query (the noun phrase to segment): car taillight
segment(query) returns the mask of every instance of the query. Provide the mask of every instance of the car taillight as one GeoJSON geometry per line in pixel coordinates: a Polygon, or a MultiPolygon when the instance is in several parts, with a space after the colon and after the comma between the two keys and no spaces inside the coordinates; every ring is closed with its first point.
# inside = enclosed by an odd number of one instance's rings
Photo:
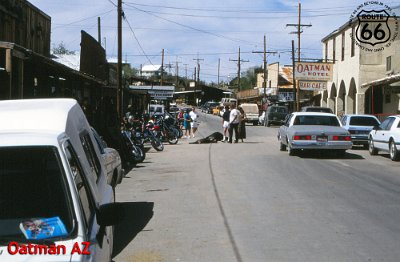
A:
{"type": "Polygon", "coordinates": [[[332,139],[334,141],[351,141],[351,137],[349,136],[333,136],[332,139]]]}
{"type": "Polygon", "coordinates": [[[295,135],[294,137],[293,135],[293,140],[311,140],[312,137],[309,135],[302,135],[304,136],[295,135]]]}

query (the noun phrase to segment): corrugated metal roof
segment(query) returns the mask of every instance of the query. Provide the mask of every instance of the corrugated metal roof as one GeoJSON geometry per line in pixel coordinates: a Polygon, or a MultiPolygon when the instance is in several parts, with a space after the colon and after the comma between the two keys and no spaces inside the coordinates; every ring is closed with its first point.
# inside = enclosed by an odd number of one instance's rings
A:
{"type": "Polygon", "coordinates": [[[161,65],[144,65],[143,67],[142,65],[142,70],[140,71],[152,72],[159,71],[161,69],[161,65]]]}
{"type": "Polygon", "coordinates": [[[51,59],[53,60],[68,67],[77,71],[80,71],[80,55],[78,52],[77,54],[73,54],[69,55],[65,54],[58,54],[56,55],[52,54],[56,57],[51,59]]]}

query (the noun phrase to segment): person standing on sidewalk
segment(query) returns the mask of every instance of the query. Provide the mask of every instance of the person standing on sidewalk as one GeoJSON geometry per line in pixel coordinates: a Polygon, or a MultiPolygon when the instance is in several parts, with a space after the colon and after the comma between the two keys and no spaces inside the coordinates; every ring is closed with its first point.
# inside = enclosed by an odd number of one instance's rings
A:
{"type": "Polygon", "coordinates": [[[240,116],[239,117],[239,128],[238,126],[239,134],[239,139],[241,139],[241,142],[244,142],[243,139],[246,139],[246,125],[245,118],[246,120],[246,115],[242,107],[239,107],[240,116]]]}
{"type": "Polygon", "coordinates": [[[198,119],[198,115],[196,111],[195,113],[195,107],[192,107],[192,111],[189,114],[192,121],[191,120],[192,137],[194,138],[199,125],[198,119]]]}
{"type": "Polygon", "coordinates": [[[232,104],[230,113],[229,124],[229,143],[232,143],[233,133],[234,131],[235,133],[235,143],[237,143],[239,138],[238,129],[240,113],[239,110],[236,109],[236,104],[232,104]]]}
{"type": "Polygon", "coordinates": [[[190,138],[191,130],[191,118],[189,114],[189,110],[188,108],[184,115],[184,121],[183,123],[185,131],[185,135],[184,138],[190,138]]]}
{"type": "Polygon", "coordinates": [[[222,117],[223,131],[223,137],[224,135],[222,142],[228,141],[229,137],[228,139],[227,133],[229,134],[228,130],[229,128],[229,123],[230,113],[229,106],[225,105],[225,110],[222,117]]]}

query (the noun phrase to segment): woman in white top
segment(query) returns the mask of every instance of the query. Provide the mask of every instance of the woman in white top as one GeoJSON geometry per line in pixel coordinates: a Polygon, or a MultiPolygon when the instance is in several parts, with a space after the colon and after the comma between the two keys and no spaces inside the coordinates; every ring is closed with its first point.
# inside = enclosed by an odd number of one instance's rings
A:
{"type": "Polygon", "coordinates": [[[192,137],[194,138],[199,125],[198,116],[197,112],[195,112],[195,108],[193,107],[192,106],[192,110],[189,114],[192,120],[191,123],[192,137]]]}

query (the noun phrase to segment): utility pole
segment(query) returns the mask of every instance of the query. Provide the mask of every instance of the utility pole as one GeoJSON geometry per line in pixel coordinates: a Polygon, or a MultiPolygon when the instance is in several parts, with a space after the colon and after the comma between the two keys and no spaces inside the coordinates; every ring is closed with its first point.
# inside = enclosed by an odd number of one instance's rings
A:
{"type": "Polygon", "coordinates": [[[265,104],[266,93],[267,81],[268,77],[267,62],[267,54],[275,54],[278,52],[268,52],[266,48],[266,37],[264,34],[264,51],[254,51],[251,53],[263,53],[263,81],[264,97],[264,101],[263,101],[265,104]]]}
{"type": "MultiPolygon", "coordinates": [[[[197,62],[197,80],[195,82],[195,86],[194,99],[197,106],[197,95],[196,93],[197,89],[197,85],[199,85],[200,77],[199,79],[200,73],[200,63],[198,62],[203,61],[204,61],[204,59],[200,59],[198,55],[197,54],[197,58],[192,60],[196,60],[197,62]]],[[[195,72],[196,74],[196,71],[195,72]]],[[[195,78],[196,80],[196,77],[195,78]]]]}
{"type": "MultiPolygon", "coordinates": [[[[285,26],[289,26],[296,27],[298,31],[292,32],[290,33],[293,34],[297,34],[298,42],[298,55],[297,62],[300,62],[301,58],[301,33],[303,33],[302,27],[310,27],[313,25],[309,24],[301,24],[301,3],[299,3],[298,8],[298,23],[296,24],[288,24],[285,26]]],[[[297,87],[297,92],[293,94],[296,96],[296,103],[297,111],[301,110],[300,109],[300,91],[297,87]]],[[[293,86],[295,90],[296,88],[296,81],[294,77],[295,67],[294,56],[293,58],[293,86]]],[[[294,41],[292,41],[292,45],[294,46],[294,41]]],[[[292,52],[294,53],[294,49],[292,52]]]]}
{"type": "Polygon", "coordinates": [[[237,62],[238,70],[238,92],[240,92],[240,80],[241,66],[241,62],[249,62],[249,60],[241,60],[240,53],[240,46],[239,48],[238,55],[238,59],[236,60],[230,59],[230,61],[232,61],[237,62]]]}
{"type": "Polygon", "coordinates": [[[175,67],[176,79],[176,84],[175,88],[176,92],[177,90],[176,88],[178,87],[179,73],[179,66],[178,64],[182,62],[178,62],[176,58],[175,65],[176,69],[175,67]]]}
{"type": "Polygon", "coordinates": [[[309,24],[301,24],[301,3],[299,3],[298,8],[298,23],[296,24],[287,24],[286,26],[296,27],[297,29],[297,31],[293,32],[290,33],[293,34],[297,34],[298,40],[298,62],[300,61],[300,57],[301,49],[300,45],[301,41],[301,33],[303,33],[302,27],[310,27],[313,25],[309,24]]]}
{"type": "Polygon", "coordinates": [[[221,86],[220,85],[220,57],[218,60],[218,74],[217,83],[217,87],[221,86]]]}
{"type": "Polygon", "coordinates": [[[98,17],[98,41],[100,44],[101,46],[101,19],[102,18],[98,17]]]}
{"type": "Polygon", "coordinates": [[[187,81],[187,68],[188,64],[183,64],[185,67],[185,78],[187,81]]]}
{"type": "Polygon", "coordinates": [[[117,95],[116,99],[117,113],[119,118],[122,116],[121,111],[121,100],[122,80],[122,18],[123,14],[122,7],[122,0],[118,0],[118,53],[117,74],[117,95]]]}
{"type": "Polygon", "coordinates": [[[296,88],[295,71],[295,55],[294,40],[292,40],[292,65],[293,69],[292,71],[292,75],[293,81],[292,79],[293,85],[293,111],[295,108],[295,102],[296,104],[296,111],[299,111],[300,109],[300,102],[299,95],[296,88]]]}
{"type": "Polygon", "coordinates": [[[162,49],[162,58],[161,71],[161,75],[160,86],[164,85],[163,84],[164,70],[164,49],[162,49]]]}

